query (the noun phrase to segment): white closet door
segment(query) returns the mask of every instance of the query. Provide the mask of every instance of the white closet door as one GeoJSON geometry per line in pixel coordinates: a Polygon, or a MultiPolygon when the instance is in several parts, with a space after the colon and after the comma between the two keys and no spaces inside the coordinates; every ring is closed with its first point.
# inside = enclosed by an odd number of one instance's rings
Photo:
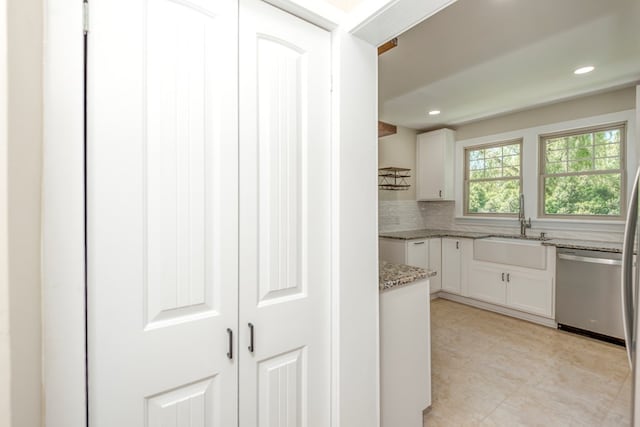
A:
{"type": "Polygon", "coordinates": [[[227,358],[227,327],[237,332],[237,2],[229,0],[91,0],[88,75],[88,215],[88,358],[90,427],[187,426],[232,426],[237,424],[237,362],[227,358]]]}
{"type": "Polygon", "coordinates": [[[240,335],[240,426],[328,426],[330,417],[330,182],[330,33],[258,0],[240,0],[240,335]],[[254,352],[249,352],[249,323],[254,324],[254,352]]]}

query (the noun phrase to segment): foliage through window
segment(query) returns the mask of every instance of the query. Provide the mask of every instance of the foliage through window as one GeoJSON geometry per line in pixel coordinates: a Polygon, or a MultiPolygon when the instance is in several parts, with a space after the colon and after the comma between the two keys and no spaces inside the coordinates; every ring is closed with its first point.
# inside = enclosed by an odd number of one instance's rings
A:
{"type": "Polygon", "coordinates": [[[517,214],[519,207],[519,195],[521,191],[522,174],[521,169],[522,159],[521,155],[522,141],[518,140],[466,148],[465,153],[465,214],[490,215],[507,215],[511,216],[517,214]]]}
{"type": "Polygon", "coordinates": [[[624,208],[624,161],[625,123],[589,129],[576,130],[561,134],[545,135],[540,137],[541,161],[540,170],[541,216],[563,216],[576,217],[583,216],[609,218],[620,218],[624,208]]]}

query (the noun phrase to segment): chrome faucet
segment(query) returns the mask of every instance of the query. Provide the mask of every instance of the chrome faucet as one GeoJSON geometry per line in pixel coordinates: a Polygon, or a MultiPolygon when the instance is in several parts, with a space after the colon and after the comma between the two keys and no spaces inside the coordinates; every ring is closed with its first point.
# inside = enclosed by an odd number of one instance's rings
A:
{"type": "Polygon", "coordinates": [[[531,218],[529,218],[527,222],[524,210],[524,194],[521,192],[519,200],[519,208],[518,219],[520,223],[520,235],[525,238],[526,234],[526,229],[531,227],[531,218]]]}

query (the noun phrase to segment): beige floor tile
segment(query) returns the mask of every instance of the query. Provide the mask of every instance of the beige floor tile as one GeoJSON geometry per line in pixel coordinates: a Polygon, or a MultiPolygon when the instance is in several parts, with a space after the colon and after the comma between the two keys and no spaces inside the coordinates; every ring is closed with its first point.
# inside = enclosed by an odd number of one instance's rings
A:
{"type": "Polygon", "coordinates": [[[630,402],[630,378],[625,352],[623,348],[445,300],[432,300],[432,379],[433,401],[431,409],[425,416],[425,426],[464,426],[468,425],[505,426],[575,426],[628,425],[630,402]]]}

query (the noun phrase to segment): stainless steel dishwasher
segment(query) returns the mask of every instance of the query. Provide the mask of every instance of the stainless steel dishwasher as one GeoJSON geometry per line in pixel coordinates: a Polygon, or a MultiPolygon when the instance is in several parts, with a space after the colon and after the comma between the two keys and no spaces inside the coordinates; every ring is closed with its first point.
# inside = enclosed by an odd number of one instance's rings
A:
{"type": "Polygon", "coordinates": [[[564,249],[559,248],[557,252],[556,279],[556,320],[559,329],[570,331],[617,344],[624,345],[624,334],[621,309],[621,254],[597,251],[564,249]]]}

